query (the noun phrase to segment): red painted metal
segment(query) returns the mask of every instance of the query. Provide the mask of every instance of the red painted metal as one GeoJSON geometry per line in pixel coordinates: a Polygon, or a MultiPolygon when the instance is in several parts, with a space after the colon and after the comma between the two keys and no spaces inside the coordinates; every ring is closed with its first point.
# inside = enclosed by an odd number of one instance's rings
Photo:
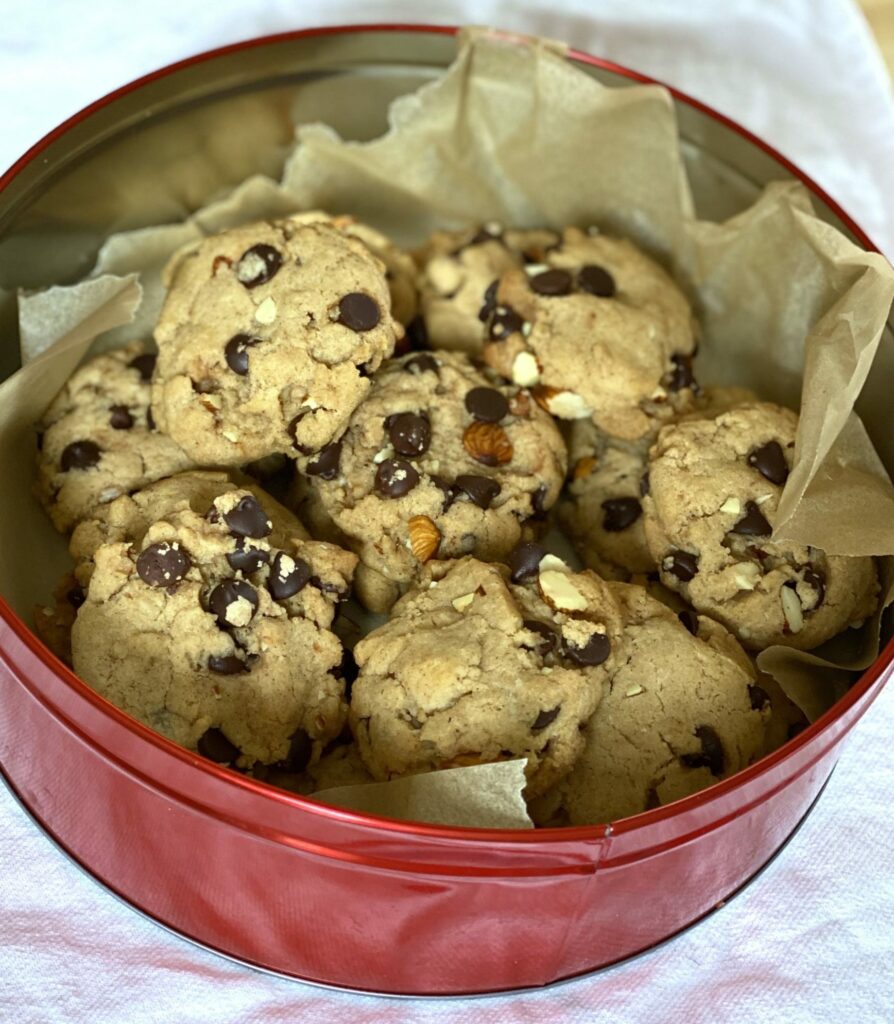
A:
{"type": "MultiPolygon", "coordinates": [[[[243,961],[292,976],[339,986],[397,993],[476,993],[540,985],[616,962],[651,946],[697,920],[748,880],[788,838],[831,773],[844,739],[894,671],[894,639],[835,707],[786,746],[734,777],[684,800],[607,826],[533,831],[489,831],[404,823],[332,808],[255,782],[185,751],[128,717],[84,685],[36,639],[20,618],[0,598],[0,763],[14,790],[39,823],[90,873],[139,909],[193,940],[243,961]]],[[[0,179],[1,190],[54,140],[116,97],[187,65],[240,49],[308,35],[365,31],[453,32],[446,28],[402,25],[332,28],[255,40],[203,54],[138,80],[87,108],[38,143],[0,179]]],[[[765,144],[703,104],[675,95],[732,128],[804,181],[870,249],[872,244],[854,223],[805,176],[765,144]]],[[[645,82],[644,76],[575,52],[572,57],[645,82]]]]}

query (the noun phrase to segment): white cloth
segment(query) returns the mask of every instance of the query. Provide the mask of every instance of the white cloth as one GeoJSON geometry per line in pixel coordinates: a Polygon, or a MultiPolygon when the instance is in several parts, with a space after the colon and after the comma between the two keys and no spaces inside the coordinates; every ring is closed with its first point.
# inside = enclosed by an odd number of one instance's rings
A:
{"type": "MultiPolygon", "coordinates": [[[[539,992],[469,1001],[393,1000],[328,992],[248,970],[197,949],[142,918],[96,886],[48,843],[7,793],[0,791],[0,1019],[30,1024],[189,1022],[365,1021],[422,1022],[593,1021],[708,1024],[736,1021],[884,1024],[894,1019],[894,826],[889,808],[894,776],[889,737],[894,734],[894,688],[889,686],[858,726],[820,802],[792,843],[761,877],[721,911],[660,949],[600,975],[539,992]]],[[[450,3],[445,0],[305,3],[217,0],[213,5],[163,0],[123,7],[107,0],[83,4],[23,4],[0,0],[1,168],[63,119],[120,83],[197,51],[256,35],[325,23],[412,21],[488,23],[556,38],[661,78],[732,116],[775,145],[818,180],[889,255],[894,253],[894,215],[890,169],[894,164],[894,100],[883,64],[860,14],[848,0],[732,0],[720,5],[708,0],[632,0],[450,3]]]]}

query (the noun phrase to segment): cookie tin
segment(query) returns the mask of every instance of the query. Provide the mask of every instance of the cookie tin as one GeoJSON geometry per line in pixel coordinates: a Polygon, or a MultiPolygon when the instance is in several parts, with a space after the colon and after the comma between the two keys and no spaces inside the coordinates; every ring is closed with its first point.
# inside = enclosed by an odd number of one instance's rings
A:
{"type": "MultiPolygon", "coordinates": [[[[816,798],[836,763],[842,743],[894,670],[894,639],[835,707],[788,744],[736,776],[682,801],[604,826],[536,831],[488,831],[396,822],[325,806],[235,774],[172,744],[105,702],[53,657],[5,600],[0,600],[0,763],[6,781],[36,821],[78,864],[138,910],[193,941],[255,967],[322,984],[397,994],[471,994],[538,986],[598,969],[641,952],[700,919],[748,881],[786,841],[816,798]]],[[[455,55],[455,30],[441,27],[387,25],[331,28],[261,38],[196,56],[145,77],[98,101],[49,134],[0,178],[0,289],[75,280],[89,269],[97,247],[108,232],[177,218],[255,171],[275,174],[291,138],[292,118],[328,121],[348,137],[369,138],[384,130],[387,102],[439,74],[455,55]],[[223,138],[236,119],[251,126],[253,144],[234,154],[195,153],[194,138],[223,138]]],[[[819,213],[869,250],[872,242],[819,188],[765,143],[697,101],[673,93],[700,213],[719,218],[737,210],[768,180],[796,176],[811,189],[819,213]]],[[[885,380],[894,347],[890,324],[859,411],[878,443],[886,436],[885,380]]],[[[650,80],[616,65],[573,51],[568,57],[610,86],[650,80]]],[[[6,331],[0,359],[4,375],[16,367],[14,331],[6,331]]]]}

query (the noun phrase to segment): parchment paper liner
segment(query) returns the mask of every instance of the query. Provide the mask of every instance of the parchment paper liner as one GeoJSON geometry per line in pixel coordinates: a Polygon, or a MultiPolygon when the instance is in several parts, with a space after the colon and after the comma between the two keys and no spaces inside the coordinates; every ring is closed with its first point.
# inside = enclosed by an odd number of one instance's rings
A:
{"type": "MultiPolygon", "coordinates": [[[[782,494],[774,537],[822,548],[831,555],[894,555],[894,489],[853,408],[875,355],[894,294],[894,271],[881,256],[863,251],[813,214],[809,193],[797,182],[771,183],[751,208],[721,224],[698,221],[681,157],[672,102],[664,90],[650,85],[608,90],[556,54],[554,44],[502,39],[471,29],[454,63],[442,78],[392,103],[387,134],[369,143],[344,142],[326,125],[301,126],[280,184],[258,175],[181,223],[112,235],[102,247],[91,279],[19,299],[23,368],[0,387],[0,465],[9,484],[27,495],[33,473],[33,424],[85,353],[150,334],[162,300],[160,269],[173,251],[221,228],[308,207],[351,213],[407,244],[417,244],[431,229],[496,219],[517,226],[588,224],[631,237],[669,265],[693,298],[705,333],[697,368],[702,383],[747,385],[770,400],[801,408],[795,465],[782,494]]],[[[334,802],[396,817],[487,827],[529,826],[520,792],[519,761],[442,772],[327,794],[334,802]]],[[[881,608],[873,621],[808,654],[776,646],[757,658],[814,721],[878,655],[881,608]]],[[[22,512],[5,517],[0,564],[5,593],[21,615],[49,592],[68,563],[47,519],[22,503],[22,512]],[[30,554],[44,553],[37,572],[30,554]]],[[[894,598],[894,573],[889,559],[881,563],[886,605],[894,598]]]]}

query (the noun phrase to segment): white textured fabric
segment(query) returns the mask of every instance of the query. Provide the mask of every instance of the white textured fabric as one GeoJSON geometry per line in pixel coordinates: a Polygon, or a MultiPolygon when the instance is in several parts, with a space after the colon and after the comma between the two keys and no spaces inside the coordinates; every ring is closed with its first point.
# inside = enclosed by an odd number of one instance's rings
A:
{"type": "MultiPolygon", "coordinates": [[[[391,1000],[332,993],[254,972],[200,951],[144,920],[97,887],[48,843],[6,792],[0,792],[0,1020],[23,1024],[153,1022],[425,1022],[594,1021],[705,1024],[746,1021],[824,1024],[887,1024],[894,1019],[894,819],[888,807],[894,787],[894,688],[889,686],[857,727],[822,799],[791,844],[763,875],[719,913],[658,950],[603,974],[535,993],[470,1001],[391,1000]]],[[[383,20],[489,23],[557,38],[663,79],[732,116],[775,145],[818,180],[889,254],[894,252],[894,100],[884,67],[858,10],[846,0],[600,0],[559,0],[517,3],[388,2],[372,3],[217,0],[213,5],[165,0],[125,7],[111,2],[24,4],[0,0],[0,167],[4,167],[64,118],[121,83],[193,52],[256,35],[311,25],[383,20]]]]}

